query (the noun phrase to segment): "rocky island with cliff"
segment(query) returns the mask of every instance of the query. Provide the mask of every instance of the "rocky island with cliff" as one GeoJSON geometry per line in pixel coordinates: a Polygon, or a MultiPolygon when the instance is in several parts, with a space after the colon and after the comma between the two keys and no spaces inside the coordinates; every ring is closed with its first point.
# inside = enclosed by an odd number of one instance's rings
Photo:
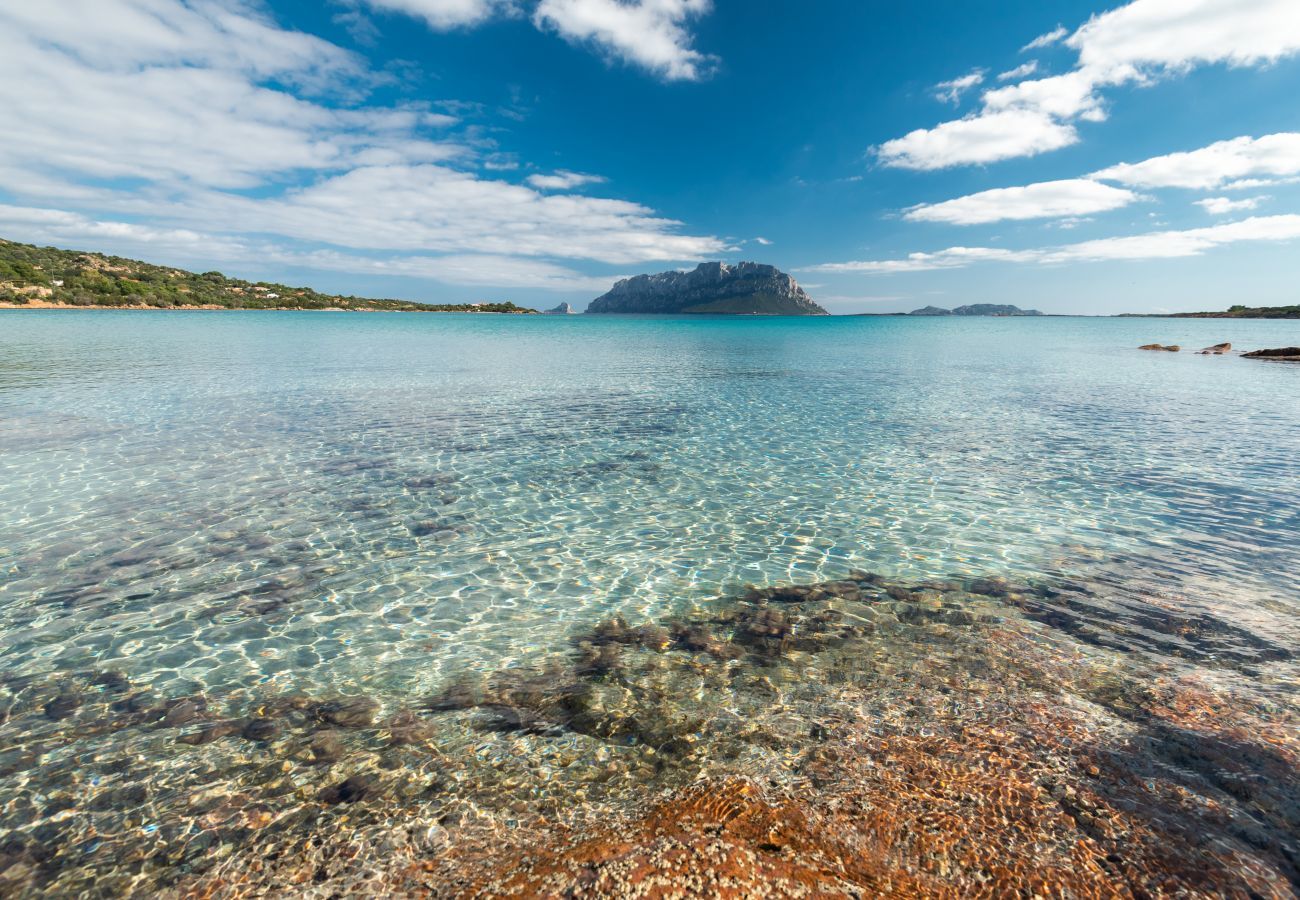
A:
{"type": "Polygon", "coordinates": [[[770,315],[829,315],[797,283],[791,276],[770,265],[744,261],[733,265],[721,262],[705,262],[688,272],[672,271],[649,275],[640,275],[617,282],[610,291],[591,302],[586,312],[598,314],[731,314],[770,315]]]}

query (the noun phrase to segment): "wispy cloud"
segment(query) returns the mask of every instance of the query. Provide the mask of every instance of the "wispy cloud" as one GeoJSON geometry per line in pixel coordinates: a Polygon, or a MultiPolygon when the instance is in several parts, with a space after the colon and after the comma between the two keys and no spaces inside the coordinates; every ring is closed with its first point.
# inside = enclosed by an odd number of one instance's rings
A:
{"type": "Polygon", "coordinates": [[[400,13],[420,18],[434,30],[445,30],[478,25],[496,16],[516,12],[515,0],[359,0],[375,10],[394,13],[400,13]]]}
{"type": "Polygon", "coordinates": [[[904,212],[907,220],[964,225],[983,224],[1007,220],[1025,220],[1043,218],[1076,217],[1118,209],[1138,200],[1140,196],[1131,191],[1113,187],[1087,179],[1067,179],[1024,186],[989,190],[938,203],[915,206],[904,212]]]}
{"type": "Polygon", "coordinates": [[[1021,48],[1021,52],[1048,47],[1059,42],[1069,34],[1068,30],[1063,26],[1058,25],[1055,29],[1040,35],[1029,42],[1021,48]]]}
{"type": "Polygon", "coordinates": [[[827,273],[865,273],[884,274],[960,268],[984,262],[1054,264],[1127,260],[1165,259],[1197,256],[1217,247],[1240,242],[1284,241],[1300,239],[1300,215],[1280,215],[1267,217],[1254,217],[1236,222],[1196,229],[1153,232],[1132,236],[1112,237],[1049,248],[1016,250],[985,247],[953,247],[933,252],[918,252],[894,259],[854,261],[822,264],[800,270],[827,273]]]}
{"type": "Polygon", "coordinates": [[[1039,63],[1036,59],[1030,61],[1010,70],[1002,72],[997,76],[997,80],[1001,82],[1023,78],[1036,73],[1039,67],[1039,63]]]}
{"type": "Polygon", "coordinates": [[[568,190],[587,185],[607,182],[605,177],[592,174],[574,172],[566,170],[560,170],[550,174],[535,173],[526,178],[527,183],[536,188],[544,190],[568,190]]]}
{"type": "Polygon", "coordinates": [[[982,83],[985,77],[984,71],[977,69],[957,78],[936,84],[934,96],[942,102],[947,102],[955,105],[959,104],[963,94],[982,83]]]}
{"type": "MultiPolygon", "coordinates": [[[[1084,216],[1121,208],[1144,198],[1140,194],[1101,183],[1116,182],[1130,188],[1154,189],[1177,188],[1202,190],[1255,188],[1282,182],[1300,175],[1300,133],[1280,133],[1257,138],[1247,136],[1218,142],[1197,150],[1167,154],[1135,163],[1118,164],[1078,178],[988,190],[942,202],[916,205],[903,213],[908,220],[966,225],[986,224],[1000,221],[1084,216]]],[[[1253,209],[1252,201],[1232,201],[1221,198],[1201,202],[1205,209],[1216,214],[1253,209]]]]}

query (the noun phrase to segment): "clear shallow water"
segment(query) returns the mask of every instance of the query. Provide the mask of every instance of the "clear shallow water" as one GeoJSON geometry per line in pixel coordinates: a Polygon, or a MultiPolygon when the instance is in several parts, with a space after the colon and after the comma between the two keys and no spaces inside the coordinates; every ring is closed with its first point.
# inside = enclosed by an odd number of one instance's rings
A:
{"type": "Polygon", "coordinates": [[[657,617],[742,585],[840,577],[852,567],[920,577],[950,573],[1073,573],[1120,563],[1183,589],[1250,631],[1290,644],[1300,581],[1300,366],[1134,350],[1151,339],[1195,349],[1227,339],[1240,349],[1300,344],[1300,322],[1082,319],[996,320],[479,317],[405,314],[68,312],[0,312],[0,669],[18,675],[115,668],[167,694],[276,685],[290,691],[426,692],[461,670],[495,671],[612,612],[657,617]]]}
{"type": "Polygon", "coordinates": [[[1300,670],[1300,365],[1135,350],[1151,340],[1197,348],[1228,339],[1241,349],[1300,344],[1300,323],[1056,318],[1010,320],[513,318],[393,314],[0,311],[0,894],[229,894],[240,883],[276,896],[290,884],[383,897],[409,890],[407,861],[452,868],[428,893],[450,895],[496,868],[480,861],[515,841],[526,848],[556,820],[580,830],[623,814],[649,796],[700,780],[742,807],[769,789],[826,809],[848,795],[880,817],[823,823],[822,833],[894,833],[876,861],[902,878],[951,871],[951,885],[989,889],[994,865],[1008,895],[1176,885],[1186,893],[1285,896],[1300,880],[1293,835],[1300,832],[1300,670]],[[882,572],[805,591],[742,588],[842,580],[856,569],[882,572]],[[960,799],[930,789],[963,782],[960,799]]]}

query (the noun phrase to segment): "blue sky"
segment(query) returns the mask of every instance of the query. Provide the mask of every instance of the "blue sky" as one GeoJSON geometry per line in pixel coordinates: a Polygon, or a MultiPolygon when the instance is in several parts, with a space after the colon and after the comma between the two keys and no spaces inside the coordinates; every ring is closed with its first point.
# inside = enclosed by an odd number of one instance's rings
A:
{"type": "Polygon", "coordinates": [[[448,302],[507,298],[531,305],[584,304],[625,274],[688,267],[703,259],[758,259],[790,271],[832,312],[884,312],[972,302],[1010,302],[1054,312],[1169,311],[1300,302],[1300,6],[1295,0],[1137,0],[1122,2],[730,2],[726,0],[51,0],[0,6],[0,88],[11,125],[0,139],[0,236],[359,294],[448,302]]]}

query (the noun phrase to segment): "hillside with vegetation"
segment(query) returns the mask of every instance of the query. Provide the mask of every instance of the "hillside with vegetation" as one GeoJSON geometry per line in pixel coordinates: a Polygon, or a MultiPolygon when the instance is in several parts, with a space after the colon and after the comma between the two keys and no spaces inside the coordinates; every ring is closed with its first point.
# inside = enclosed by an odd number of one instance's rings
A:
{"type": "Polygon", "coordinates": [[[1295,305],[1275,307],[1247,307],[1243,305],[1233,305],[1227,311],[1213,312],[1175,313],[1173,317],[1188,318],[1252,318],[1275,319],[1289,319],[1300,318],[1300,305],[1295,305]]]}
{"type": "Polygon", "coordinates": [[[231,278],[215,271],[197,274],[182,270],[104,254],[35,246],[0,239],[0,305],[141,308],[274,309],[317,310],[331,309],[393,311],[506,313],[529,314],[536,312],[508,302],[453,305],[434,305],[387,299],[371,299],[320,293],[311,289],[266,282],[252,282],[231,278]]]}

